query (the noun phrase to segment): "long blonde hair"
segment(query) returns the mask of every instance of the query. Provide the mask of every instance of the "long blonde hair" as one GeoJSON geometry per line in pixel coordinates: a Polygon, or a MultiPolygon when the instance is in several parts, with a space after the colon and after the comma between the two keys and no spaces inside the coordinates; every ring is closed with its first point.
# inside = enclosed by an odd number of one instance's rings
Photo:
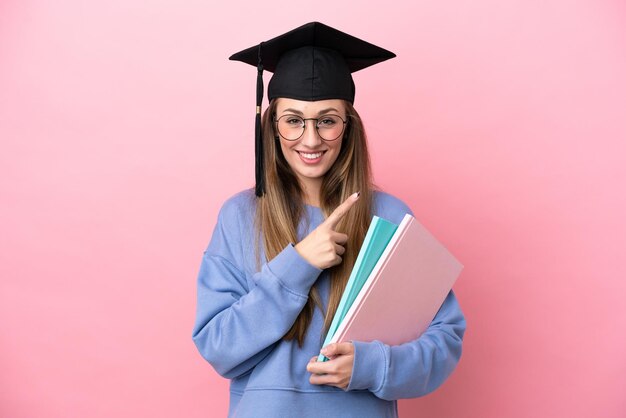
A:
{"type": "MultiPolygon", "coordinates": [[[[338,224],[336,230],[345,233],[348,237],[341,263],[329,269],[331,277],[330,294],[324,322],[324,336],[328,330],[371,220],[373,187],[370,162],[365,131],[361,119],[351,103],[345,101],[345,105],[348,121],[337,160],[324,176],[320,192],[320,206],[326,218],[341,203],[356,191],[360,191],[360,198],[338,224]]],[[[257,199],[255,224],[256,228],[257,268],[260,264],[258,249],[261,235],[266,259],[271,260],[289,244],[298,242],[297,228],[304,211],[303,192],[296,176],[283,155],[273,121],[275,116],[277,100],[272,100],[262,117],[265,177],[265,195],[257,199]]],[[[299,346],[302,347],[307,329],[311,322],[316,304],[323,311],[321,296],[314,285],[310,290],[308,300],[291,328],[284,336],[285,340],[297,339],[299,346]]]]}

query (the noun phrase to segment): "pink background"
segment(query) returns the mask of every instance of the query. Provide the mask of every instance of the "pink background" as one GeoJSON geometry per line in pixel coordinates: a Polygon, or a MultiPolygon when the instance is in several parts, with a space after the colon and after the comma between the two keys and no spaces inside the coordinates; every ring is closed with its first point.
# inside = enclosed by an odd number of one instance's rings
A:
{"type": "Polygon", "coordinates": [[[431,396],[399,402],[402,417],[626,417],[626,320],[624,279],[626,152],[626,3],[616,1],[418,1],[382,5],[377,2],[253,3],[190,1],[108,1],[0,1],[0,417],[222,417],[227,413],[227,385],[198,354],[190,338],[195,312],[195,281],[201,257],[224,199],[253,183],[254,68],[226,60],[230,54],[312,20],[319,20],[397,52],[398,58],[356,74],[357,106],[368,129],[377,184],[406,201],[420,219],[466,266],[455,288],[469,323],[462,361],[450,379],[431,396]]]}

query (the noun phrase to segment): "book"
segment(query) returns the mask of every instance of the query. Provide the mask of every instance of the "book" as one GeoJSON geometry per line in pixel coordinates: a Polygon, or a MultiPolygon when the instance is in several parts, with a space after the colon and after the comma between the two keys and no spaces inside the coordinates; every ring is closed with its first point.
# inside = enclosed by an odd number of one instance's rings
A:
{"type": "Polygon", "coordinates": [[[377,262],[391,239],[398,226],[388,221],[377,216],[374,216],[371,222],[358,255],[339,303],[336,314],[334,316],[325,340],[324,346],[330,343],[332,337],[340,324],[344,319],[349,309],[357,297],[365,282],[377,262]]]}
{"type": "MultiPolygon", "coordinates": [[[[336,342],[351,341],[369,341],[378,340],[390,345],[400,344],[418,338],[429,326],[463,268],[462,264],[423,226],[411,214],[406,214],[401,223],[397,225],[376,216],[372,220],[325,340],[323,346],[336,342]]],[[[317,361],[327,361],[326,357],[320,354],[317,361]]]]}

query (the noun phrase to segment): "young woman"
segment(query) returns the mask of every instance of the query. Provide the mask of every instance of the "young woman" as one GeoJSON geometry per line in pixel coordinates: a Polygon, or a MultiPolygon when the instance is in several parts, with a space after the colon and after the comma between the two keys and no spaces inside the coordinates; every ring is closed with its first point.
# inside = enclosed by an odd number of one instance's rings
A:
{"type": "MultiPolygon", "coordinates": [[[[426,332],[418,339],[393,347],[378,341],[352,341],[321,347],[373,214],[399,224],[406,213],[413,213],[402,201],[373,187],[365,133],[360,117],[353,106],[355,90],[350,73],[394,56],[388,51],[316,22],[304,26],[230,57],[259,67],[275,72],[268,88],[270,103],[257,127],[257,188],[238,192],[223,204],[209,245],[204,253],[198,278],[198,303],[193,339],[202,356],[223,376],[230,379],[230,417],[397,417],[397,399],[421,396],[436,389],[452,372],[460,358],[465,321],[453,292],[449,294],[426,332]],[[316,362],[320,350],[330,361],[316,362]]],[[[259,106],[262,93],[256,97],[259,106]]]]}

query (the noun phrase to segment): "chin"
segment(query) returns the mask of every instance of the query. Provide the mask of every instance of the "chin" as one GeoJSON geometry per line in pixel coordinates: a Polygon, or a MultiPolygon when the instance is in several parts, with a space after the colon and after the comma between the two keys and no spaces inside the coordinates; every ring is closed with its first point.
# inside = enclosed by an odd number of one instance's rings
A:
{"type": "Polygon", "coordinates": [[[320,171],[312,172],[309,171],[305,172],[302,171],[298,172],[299,176],[305,178],[309,180],[316,180],[324,177],[324,176],[328,170],[324,171],[320,171]]]}

